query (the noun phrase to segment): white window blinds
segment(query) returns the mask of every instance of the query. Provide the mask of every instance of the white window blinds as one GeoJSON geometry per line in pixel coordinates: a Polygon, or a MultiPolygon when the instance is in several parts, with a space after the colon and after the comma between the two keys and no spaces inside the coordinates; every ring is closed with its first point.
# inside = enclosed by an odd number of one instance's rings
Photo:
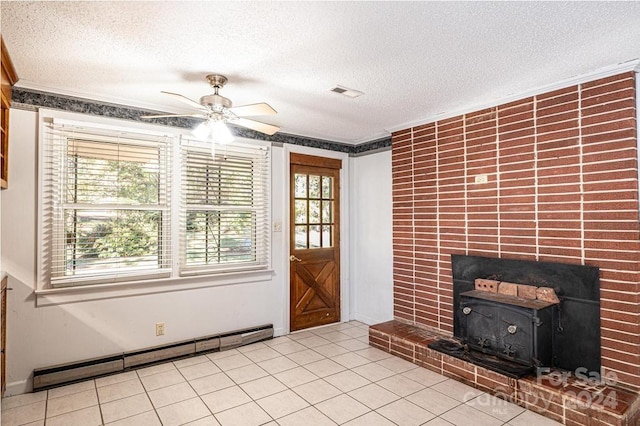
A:
{"type": "Polygon", "coordinates": [[[215,271],[230,271],[252,269],[263,269],[268,266],[269,246],[269,176],[270,172],[269,151],[264,147],[234,144],[221,147],[212,157],[211,145],[184,139],[181,145],[181,214],[180,275],[208,273],[215,271]]]}
{"type": "Polygon", "coordinates": [[[158,134],[123,131],[61,120],[44,122],[41,189],[43,245],[41,259],[44,273],[41,279],[53,287],[119,281],[126,281],[169,275],[171,266],[170,215],[171,160],[170,137],[158,134]]]}

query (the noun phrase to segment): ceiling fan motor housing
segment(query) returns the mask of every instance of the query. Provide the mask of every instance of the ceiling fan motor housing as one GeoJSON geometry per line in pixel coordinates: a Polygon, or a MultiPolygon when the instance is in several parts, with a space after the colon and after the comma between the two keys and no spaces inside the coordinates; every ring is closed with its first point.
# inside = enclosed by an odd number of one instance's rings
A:
{"type": "Polygon", "coordinates": [[[217,94],[213,94],[209,95],[206,95],[200,98],[200,102],[202,106],[208,107],[215,111],[219,111],[225,108],[231,108],[232,104],[231,100],[227,98],[217,94]]]}

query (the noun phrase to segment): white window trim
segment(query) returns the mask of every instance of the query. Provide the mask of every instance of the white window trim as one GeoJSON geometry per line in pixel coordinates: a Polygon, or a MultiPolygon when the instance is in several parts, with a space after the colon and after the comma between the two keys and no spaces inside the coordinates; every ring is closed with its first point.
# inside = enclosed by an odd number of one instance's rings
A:
{"type": "Polygon", "coordinates": [[[151,280],[90,285],[71,287],[40,289],[36,290],[37,307],[49,306],[82,301],[97,300],[140,295],[189,290],[212,287],[271,281],[275,272],[271,269],[266,270],[223,273],[214,275],[187,277],[168,278],[151,280]]]}
{"type": "MultiPolygon", "coordinates": [[[[259,200],[265,202],[267,206],[264,217],[261,213],[265,210],[260,208],[253,209],[260,218],[267,223],[262,223],[262,227],[256,225],[256,231],[260,232],[261,229],[267,228],[267,235],[264,241],[257,240],[256,245],[256,261],[234,264],[186,266],[185,247],[186,240],[182,238],[179,242],[179,261],[178,276],[182,277],[217,274],[217,270],[233,272],[251,271],[268,269],[271,264],[271,249],[270,245],[271,241],[271,196],[270,192],[271,184],[271,155],[268,162],[265,173],[267,178],[266,187],[262,189],[266,191],[264,199],[258,197],[259,200]],[[265,253],[266,259],[266,267],[262,259],[257,259],[261,253],[265,253]]],[[[188,139],[180,141],[180,160],[182,163],[183,155],[190,148],[201,151],[202,149],[202,144],[196,141],[188,139]]],[[[180,222],[179,229],[182,229],[184,216],[189,208],[186,202],[186,195],[183,190],[179,204],[179,220],[180,222]]],[[[243,151],[252,156],[256,155],[252,148],[248,150],[241,146],[229,150],[231,155],[239,153],[243,151]]],[[[185,170],[180,170],[181,174],[178,187],[182,187],[185,170]]],[[[254,173],[254,178],[262,178],[262,170],[260,174],[254,173]]],[[[225,147],[219,147],[220,152],[225,152],[225,147]]],[[[219,207],[212,210],[222,209],[223,210],[228,207],[219,207]]],[[[210,155],[208,148],[205,149],[206,155],[210,155]]],[[[211,206],[196,206],[199,207],[213,207],[211,206]]]]}
{"type": "MultiPolygon", "coordinates": [[[[180,185],[176,184],[180,176],[180,138],[189,130],[144,123],[41,108],[38,112],[38,183],[37,234],[38,241],[43,241],[44,233],[44,205],[42,190],[44,183],[44,154],[43,149],[47,123],[45,120],[67,120],[93,127],[114,130],[155,133],[166,135],[173,139],[171,150],[174,181],[171,190],[171,235],[174,252],[172,256],[170,275],[165,274],[145,280],[87,284],[67,287],[51,288],[49,283],[45,283],[43,278],[46,274],[42,250],[38,246],[36,256],[37,260],[36,283],[37,306],[46,306],[88,300],[93,300],[165,292],[266,281],[271,280],[274,274],[272,267],[270,251],[266,268],[258,270],[254,269],[248,270],[239,269],[194,276],[180,276],[179,271],[180,255],[179,251],[180,229],[179,223],[180,207],[179,199],[180,185]]],[[[252,145],[271,146],[268,142],[256,141],[244,138],[235,138],[235,142],[252,145]]],[[[267,214],[271,218],[271,205],[267,214]]]]}
{"type": "MultiPolygon", "coordinates": [[[[100,204],[100,207],[109,211],[120,210],[147,210],[163,212],[163,225],[161,229],[163,241],[171,242],[168,233],[171,224],[170,205],[171,172],[165,166],[171,164],[170,143],[176,138],[164,132],[136,131],[120,128],[110,128],[101,124],[93,125],[88,122],[82,122],[63,119],[43,118],[47,128],[42,134],[44,140],[42,145],[40,175],[42,176],[41,197],[47,196],[58,200],[59,207],[42,204],[41,222],[51,226],[51,235],[42,241],[48,247],[43,247],[43,253],[48,253],[53,259],[61,253],[57,252],[66,239],[64,224],[66,212],[87,209],[96,209],[97,205],[91,202],[86,203],[69,201],[63,193],[68,190],[68,165],[65,160],[71,139],[68,136],[86,131],[89,138],[103,130],[108,130],[107,134],[99,136],[99,140],[104,140],[119,144],[123,138],[125,146],[149,147],[155,149],[162,160],[158,165],[158,175],[162,180],[158,188],[161,194],[156,203],[138,205],[129,203],[100,204]],[[50,165],[55,169],[60,166],[59,172],[51,172],[50,165]]],[[[48,287],[55,288],[129,281],[137,281],[170,276],[171,260],[171,247],[163,243],[159,248],[158,262],[163,259],[162,264],[137,268],[118,263],[95,271],[85,271],[69,276],[61,269],[62,266],[51,260],[50,270],[43,269],[40,279],[43,287],[48,287]]]]}

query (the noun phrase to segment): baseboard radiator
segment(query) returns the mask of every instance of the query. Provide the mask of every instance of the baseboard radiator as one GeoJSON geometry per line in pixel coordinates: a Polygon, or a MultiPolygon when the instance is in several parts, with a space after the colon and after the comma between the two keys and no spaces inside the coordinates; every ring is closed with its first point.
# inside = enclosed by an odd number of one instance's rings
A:
{"type": "Polygon", "coordinates": [[[160,362],[211,352],[228,350],[253,343],[273,338],[273,324],[238,330],[222,334],[207,336],[185,341],[118,354],[70,363],[35,369],[33,376],[33,390],[37,391],[92,378],[121,372],[160,362]]]}

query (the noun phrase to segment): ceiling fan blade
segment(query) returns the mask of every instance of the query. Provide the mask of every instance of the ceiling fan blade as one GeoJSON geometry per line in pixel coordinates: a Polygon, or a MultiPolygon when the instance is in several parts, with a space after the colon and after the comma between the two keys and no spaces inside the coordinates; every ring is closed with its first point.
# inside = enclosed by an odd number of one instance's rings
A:
{"type": "Polygon", "coordinates": [[[271,106],[266,103],[256,103],[258,104],[253,104],[235,107],[229,108],[229,110],[238,117],[252,116],[265,115],[274,115],[278,113],[271,106]]]}
{"type": "Polygon", "coordinates": [[[206,118],[206,115],[202,114],[165,114],[163,115],[150,115],[140,116],[140,118],[146,119],[157,118],[161,118],[180,117],[185,117],[202,118],[206,118]]]}
{"type": "Polygon", "coordinates": [[[195,108],[205,111],[207,111],[207,108],[195,101],[180,94],[170,92],[162,91],[160,92],[171,96],[172,96],[178,100],[179,100],[195,108]]]}
{"type": "Polygon", "coordinates": [[[243,118],[239,118],[231,121],[231,123],[257,131],[266,134],[270,136],[274,134],[281,129],[280,127],[256,121],[243,118]]]}

